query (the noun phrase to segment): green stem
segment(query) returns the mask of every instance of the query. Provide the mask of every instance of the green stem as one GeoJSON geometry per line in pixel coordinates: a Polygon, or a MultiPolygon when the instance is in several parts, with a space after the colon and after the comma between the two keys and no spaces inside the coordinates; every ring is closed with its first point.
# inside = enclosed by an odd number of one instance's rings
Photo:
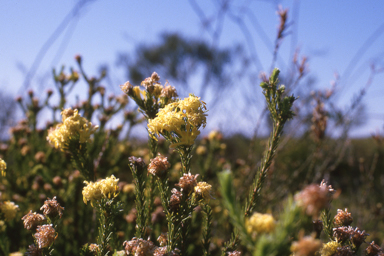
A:
{"type": "Polygon", "coordinates": [[[182,174],[186,174],[190,172],[190,161],[192,157],[191,153],[193,146],[186,147],[182,146],[183,147],[177,148],[181,161],[182,168],[182,172],[180,176],[182,176],[182,174]]]}
{"type": "Polygon", "coordinates": [[[203,208],[206,215],[205,224],[204,222],[205,226],[203,233],[203,241],[202,241],[204,256],[210,256],[209,248],[211,235],[212,221],[212,211],[210,206],[208,205],[204,205],[203,208]]]}
{"type": "Polygon", "coordinates": [[[136,199],[135,201],[137,213],[136,227],[136,231],[135,235],[137,238],[141,238],[145,237],[148,220],[148,212],[146,208],[148,202],[146,199],[145,193],[147,180],[147,176],[145,171],[147,167],[134,164],[130,165],[135,185],[135,193],[136,199]]]}
{"type": "Polygon", "coordinates": [[[249,216],[258,201],[260,197],[264,182],[268,171],[272,163],[279,141],[283,129],[283,125],[280,125],[280,123],[274,123],[273,131],[269,140],[269,144],[264,157],[262,161],[262,165],[259,170],[258,175],[253,183],[254,185],[248,198],[246,206],[244,215],[249,216]]]}

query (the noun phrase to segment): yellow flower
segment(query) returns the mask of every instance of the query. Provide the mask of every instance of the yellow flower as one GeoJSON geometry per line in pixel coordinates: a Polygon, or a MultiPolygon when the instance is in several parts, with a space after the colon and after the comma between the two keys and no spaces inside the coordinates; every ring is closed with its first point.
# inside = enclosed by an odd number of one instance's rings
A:
{"type": "Polygon", "coordinates": [[[198,155],[205,155],[207,152],[207,147],[202,145],[201,145],[197,147],[196,152],[198,155]]]}
{"type": "Polygon", "coordinates": [[[139,86],[135,86],[134,88],[133,86],[133,93],[135,98],[142,99],[141,96],[143,94],[145,94],[145,92],[139,89],[141,88],[139,86]]]}
{"type": "Polygon", "coordinates": [[[211,193],[212,185],[211,185],[206,182],[198,182],[198,183],[194,188],[195,193],[199,195],[208,203],[211,198],[212,197],[210,193],[211,193]]]}
{"type": "Polygon", "coordinates": [[[80,143],[84,143],[89,142],[91,136],[96,130],[99,126],[94,126],[85,118],[80,116],[77,109],[73,110],[70,108],[62,111],[62,123],[57,125],[56,127],[49,130],[47,139],[51,145],[55,146],[55,148],[59,148],[64,151],[67,147],[67,144],[70,140],[78,137],[80,143]]]}
{"type": "Polygon", "coordinates": [[[215,130],[211,131],[208,135],[208,139],[211,141],[215,139],[221,135],[221,133],[219,131],[215,130]]]}
{"type": "Polygon", "coordinates": [[[205,127],[206,123],[206,104],[197,97],[191,94],[189,97],[169,104],[159,110],[156,118],[148,120],[148,130],[151,134],[159,136],[159,134],[171,134],[171,147],[173,148],[182,145],[192,146],[196,138],[200,134],[199,129],[201,126],[205,127]]]}
{"type": "Polygon", "coordinates": [[[17,212],[19,208],[17,204],[16,206],[14,202],[6,201],[0,205],[0,209],[3,213],[7,221],[14,219],[12,218],[15,218],[17,212]]]}
{"type": "Polygon", "coordinates": [[[10,253],[9,256],[23,256],[23,253],[19,252],[12,252],[14,253],[10,253]]]}
{"type": "Polygon", "coordinates": [[[4,160],[0,158],[0,174],[1,176],[5,176],[6,174],[5,169],[6,171],[7,166],[4,160]]]}
{"type": "Polygon", "coordinates": [[[275,228],[276,223],[272,215],[270,214],[263,214],[255,212],[250,218],[245,220],[245,225],[247,228],[247,232],[253,236],[254,237],[258,234],[264,233],[268,233],[272,232],[275,228]]]}
{"type": "Polygon", "coordinates": [[[118,183],[119,179],[116,179],[113,174],[112,176],[101,180],[96,182],[92,182],[84,181],[84,183],[88,185],[87,186],[83,188],[82,195],[83,193],[83,200],[86,205],[88,201],[91,201],[91,205],[93,206],[93,202],[98,201],[103,198],[107,198],[116,197],[118,193],[118,183]]]}
{"type": "Polygon", "coordinates": [[[159,84],[155,84],[154,86],[153,95],[156,97],[154,98],[159,98],[163,89],[163,88],[164,87],[159,84]]]}
{"type": "Polygon", "coordinates": [[[129,194],[134,193],[135,189],[135,185],[131,183],[129,184],[124,185],[123,190],[124,193],[129,194]]]}
{"type": "Polygon", "coordinates": [[[330,256],[334,255],[337,251],[338,246],[339,247],[342,247],[342,245],[337,242],[333,241],[331,241],[326,244],[325,243],[320,251],[320,255],[323,256],[330,256]]]}

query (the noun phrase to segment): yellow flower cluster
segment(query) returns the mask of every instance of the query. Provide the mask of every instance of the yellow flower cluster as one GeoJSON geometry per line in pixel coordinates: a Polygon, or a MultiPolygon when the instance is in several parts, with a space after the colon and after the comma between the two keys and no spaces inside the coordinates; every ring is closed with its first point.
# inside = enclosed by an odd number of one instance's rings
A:
{"type": "Polygon", "coordinates": [[[79,143],[85,143],[89,141],[90,137],[96,130],[99,126],[93,126],[91,122],[90,122],[85,118],[80,116],[77,109],[73,110],[70,108],[64,110],[61,112],[62,118],[62,123],[57,125],[56,127],[49,130],[47,139],[51,145],[55,146],[55,148],[59,148],[65,151],[66,147],[66,144],[72,139],[79,137],[79,143]]]}
{"type": "Polygon", "coordinates": [[[195,193],[199,195],[208,203],[211,198],[211,194],[212,185],[211,185],[206,182],[198,182],[196,186],[194,188],[195,193]]]}
{"type": "Polygon", "coordinates": [[[93,206],[93,202],[97,201],[103,198],[107,198],[116,197],[118,193],[118,183],[119,179],[116,179],[113,174],[112,176],[101,180],[96,182],[92,182],[84,181],[84,183],[88,185],[84,187],[82,192],[83,196],[83,200],[86,205],[88,201],[91,201],[91,205],[93,206]]]}
{"type": "Polygon", "coordinates": [[[250,218],[245,220],[245,225],[247,228],[247,232],[253,236],[254,237],[258,234],[265,233],[269,233],[273,231],[274,231],[276,224],[275,220],[271,214],[263,214],[255,212],[250,218]]]}
{"type": "Polygon", "coordinates": [[[339,247],[342,247],[342,245],[337,242],[333,241],[331,241],[326,244],[325,243],[320,251],[320,255],[323,256],[330,256],[334,255],[337,251],[338,246],[339,247]]]}
{"type": "Polygon", "coordinates": [[[6,171],[7,166],[4,160],[0,158],[0,176],[5,176],[6,174],[5,169],[6,171]]]}
{"type": "Polygon", "coordinates": [[[200,100],[200,98],[193,95],[191,95],[187,98],[171,103],[167,105],[159,111],[156,118],[149,120],[148,127],[149,132],[156,135],[167,133],[178,136],[170,138],[172,143],[171,147],[176,147],[180,145],[192,146],[196,138],[200,133],[198,129],[202,126],[205,127],[206,123],[206,103],[200,100]]]}
{"type": "Polygon", "coordinates": [[[0,205],[0,209],[7,221],[14,219],[12,218],[15,218],[17,212],[19,208],[17,204],[16,206],[14,202],[7,201],[5,202],[4,202],[0,205]]]}

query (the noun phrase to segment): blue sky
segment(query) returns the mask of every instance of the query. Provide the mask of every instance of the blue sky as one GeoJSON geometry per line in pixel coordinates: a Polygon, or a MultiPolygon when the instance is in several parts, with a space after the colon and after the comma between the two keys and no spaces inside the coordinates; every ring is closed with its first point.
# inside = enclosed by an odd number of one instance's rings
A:
{"type": "MultiPolygon", "coordinates": [[[[338,99],[339,106],[347,106],[367,81],[369,74],[369,65],[374,62],[377,67],[384,65],[384,31],[367,41],[383,24],[382,13],[384,9],[384,1],[333,0],[313,1],[249,1],[237,0],[232,2],[235,7],[245,3],[255,16],[270,42],[274,41],[278,19],[276,15],[276,7],[278,3],[296,13],[290,13],[290,20],[294,19],[291,27],[294,34],[287,37],[281,48],[281,58],[287,62],[292,45],[299,45],[302,53],[309,57],[309,67],[312,75],[317,78],[317,88],[329,88],[335,71],[341,75],[342,94],[338,99]],[[366,42],[369,48],[356,55],[366,42]]],[[[100,64],[106,63],[114,67],[118,52],[128,52],[134,49],[135,44],[143,42],[151,43],[156,42],[161,31],[178,32],[192,38],[203,38],[209,41],[210,37],[201,26],[201,21],[191,6],[190,1],[172,0],[149,0],[145,1],[121,0],[98,0],[87,5],[77,20],[73,20],[50,47],[44,56],[34,77],[35,81],[43,81],[48,89],[53,87],[49,78],[51,67],[59,68],[63,64],[76,67],[73,56],[80,53],[83,57],[85,69],[90,73],[95,73],[100,64]]],[[[30,69],[40,49],[78,1],[71,0],[60,0],[18,1],[0,1],[0,88],[5,89],[14,95],[25,92],[22,88],[24,77],[20,67],[30,69]]],[[[377,74],[364,99],[367,109],[366,124],[351,133],[355,136],[368,135],[378,130],[382,130],[384,117],[384,100],[383,74],[377,74]]],[[[223,47],[245,42],[245,38],[238,27],[230,19],[225,18],[219,46],[223,47]]],[[[264,69],[269,69],[271,53],[255,31],[251,30],[254,35],[254,42],[264,69]]],[[[195,0],[208,15],[214,15],[217,9],[217,0],[195,0]]],[[[116,85],[113,89],[115,93],[119,93],[118,85],[125,82],[121,71],[112,69],[116,85]]]]}

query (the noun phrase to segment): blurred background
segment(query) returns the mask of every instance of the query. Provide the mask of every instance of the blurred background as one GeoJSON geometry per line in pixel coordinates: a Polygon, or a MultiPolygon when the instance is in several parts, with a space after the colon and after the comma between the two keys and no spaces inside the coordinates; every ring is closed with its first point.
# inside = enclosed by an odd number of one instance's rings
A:
{"type": "MultiPolygon", "coordinates": [[[[34,90],[35,96],[40,97],[49,89],[53,89],[52,69],[60,70],[63,65],[68,72],[71,67],[78,70],[74,56],[78,54],[82,55],[84,68],[90,75],[106,69],[107,76],[103,83],[109,93],[121,94],[119,86],[128,80],[137,85],[154,71],[160,75],[162,84],[167,81],[176,88],[182,98],[193,92],[207,103],[209,111],[208,130],[219,129],[226,135],[242,134],[247,137],[268,135],[269,127],[262,93],[259,85],[263,72],[268,76],[273,67],[281,69],[281,77],[289,92],[301,97],[296,105],[297,125],[291,124],[292,135],[299,136],[309,126],[319,93],[323,95],[332,94],[324,108],[329,119],[326,135],[336,137],[344,132],[337,123],[350,123],[347,134],[353,137],[366,137],[382,130],[384,115],[382,76],[384,35],[384,25],[381,12],[384,8],[384,1],[299,1],[249,0],[121,1],[84,0],[76,1],[43,1],[1,1],[0,77],[1,126],[8,127],[15,123],[20,112],[13,102],[17,96],[26,96],[28,90],[34,90]]],[[[81,80],[71,92],[68,103],[73,104],[86,93],[87,87],[81,80]]],[[[48,118],[41,111],[38,126],[43,127],[48,118]]],[[[8,128],[0,129],[2,138],[7,138],[8,128]]],[[[142,129],[134,129],[133,134],[139,136],[142,129]]],[[[52,95],[51,102],[58,101],[58,95],[52,95]]],[[[116,122],[109,122],[110,126],[116,126],[116,122]]]]}

